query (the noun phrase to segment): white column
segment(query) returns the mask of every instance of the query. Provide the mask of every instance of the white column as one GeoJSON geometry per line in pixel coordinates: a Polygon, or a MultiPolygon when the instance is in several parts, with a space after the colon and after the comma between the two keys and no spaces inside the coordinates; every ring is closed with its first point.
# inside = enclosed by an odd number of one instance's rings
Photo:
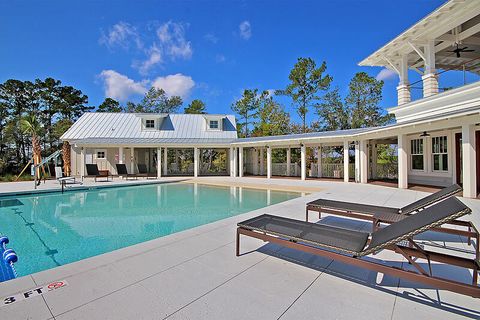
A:
{"type": "Polygon", "coordinates": [[[243,171],[244,158],[243,151],[243,147],[239,147],[239,177],[243,177],[244,169],[243,171]]]}
{"type": "Polygon", "coordinates": [[[318,145],[317,148],[317,162],[316,166],[317,172],[317,178],[321,178],[322,176],[322,145],[318,145]]]}
{"type": "MultiPolygon", "coordinates": [[[[159,146],[157,149],[157,178],[161,178],[162,174],[162,162],[161,153],[161,149],[159,146]]],[[[160,189],[162,188],[157,188],[160,189]]]]}
{"type": "Polygon", "coordinates": [[[364,184],[368,182],[368,149],[367,140],[361,140],[360,143],[360,183],[364,183],[364,184]]]}
{"type": "Polygon", "coordinates": [[[233,170],[234,164],[233,160],[234,156],[234,148],[232,147],[230,147],[229,152],[229,163],[230,177],[234,177],[234,173],[233,170]]]}
{"type": "Polygon", "coordinates": [[[264,175],[265,174],[264,165],[264,148],[262,148],[264,147],[260,148],[260,175],[264,175]]]}
{"type": "Polygon", "coordinates": [[[258,163],[259,159],[258,152],[257,148],[254,148],[253,151],[253,173],[254,175],[258,175],[258,171],[259,165],[258,163]]]}
{"type": "Polygon", "coordinates": [[[123,159],[124,157],[124,149],[123,147],[119,147],[119,157],[118,162],[119,164],[123,164],[124,163],[123,159]]]}
{"type": "Polygon", "coordinates": [[[372,171],[371,175],[372,179],[376,179],[377,177],[377,166],[378,156],[377,145],[376,143],[372,143],[371,150],[372,148],[372,171]]]}
{"type": "Polygon", "coordinates": [[[349,182],[349,141],[344,141],[343,150],[343,154],[344,172],[344,182],[349,182]]]}
{"type": "Polygon", "coordinates": [[[434,40],[429,40],[424,48],[425,62],[424,75],[422,76],[423,84],[423,96],[428,97],[436,94],[439,92],[438,85],[438,81],[436,72],[435,67],[435,44],[434,40]]]}
{"type": "Polygon", "coordinates": [[[303,143],[301,146],[301,180],[305,180],[306,178],[306,147],[303,143]]]}
{"type": "Polygon", "coordinates": [[[271,178],[272,170],[272,156],[271,158],[272,153],[272,149],[271,147],[267,147],[267,178],[269,179],[271,178]]]}
{"type": "Polygon", "coordinates": [[[194,147],[194,177],[198,177],[199,166],[199,162],[198,149],[197,147],[194,147]]]}
{"type": "Polygon", "coordinates": [[[237,175],[237,167],[238,169],[237,162],[237,148],[234,148],[233,151],[233,176],[236,177],[237,175]]]}
{"type": "Polygon", "coordinates": [[[355,182],[359,182],[360,180],[360,156],[359,141],[356,141],[355,144],[355,182]]]}
{"type": "Polygon", "coordinates": [[[287,165],[286,171],[286,175],[289,176],[290,176],[291,172],[291,148],[287,148],[286,153],[286,167],[287,165]]]}
{"type": "Polygon", "coordinates": [[[476,198],[477,194],[476,167],[476,155],[475,132],[475,125],[471,124],[462,125],[462,166],[463,188],[463,197],[476,198]]]}
{"type": "Polygon", "coordinates": [[[81,177],[85,176],[85,170],[86,166],[85,159],[85,155],[86,151],[85,147],[81,147],[81,154],[80,173],[81,177]]]}
{"type": "Polygon", "coordinates": [[[402,189],[407,189],[408,187],[408,164],[407,143],[407,139],[406,135],[398,135],[398,187],[402,189]]]}
{"type": "Polygon", "coordinates": [[[168,150],[165,146],[163,156],[163,174],[164,176],[168,175],[168,150]]]}
{"type": "Polygon", "coordinates": [[[398,104],[399,105],[405,104],[410,102],[411,100],[411,96],[409,83],[408,76],[408,55],[403,55],[400,61],[399,72],[399,85],[397,86],[398,104]]]}
{"type": "Polygon", "coordinates": [[[130,157],[131,161],[130,162],[130,173],[135,173],[135,160],[134,147],[131,147],[130,152],[131,152],[130,157]]]}

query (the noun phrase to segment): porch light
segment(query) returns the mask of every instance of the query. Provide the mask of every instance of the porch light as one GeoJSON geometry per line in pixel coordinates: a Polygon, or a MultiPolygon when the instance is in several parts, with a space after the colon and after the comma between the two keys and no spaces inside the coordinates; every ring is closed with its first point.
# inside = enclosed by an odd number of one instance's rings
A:
{"type": "Polygon", "coordinates": [[[422,137],[429,137],[430,135],[430,134],[426,132],[428,131],[425,131],[419,136],[422,137]]]}

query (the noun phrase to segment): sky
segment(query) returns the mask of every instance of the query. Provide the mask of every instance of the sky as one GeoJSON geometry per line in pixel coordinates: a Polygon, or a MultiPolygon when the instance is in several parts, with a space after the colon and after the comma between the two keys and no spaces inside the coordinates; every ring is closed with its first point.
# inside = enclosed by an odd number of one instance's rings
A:
{"type": "MultiPolygon", "coordinates": [[[[89,105],[98,106],[107,96],[123,102],[140,100],[146,90],[152,86],[163,88],[170,95],[181,95],[186,106],[192,99],[200,99],[206,102],[208,113],[232,113],[231,104],[240,97],[243,89],[256,88],[263,90],[281,89],[287,86],[289,72],[299,57],[311,57],[319,64],[326,60],[327,71],[334,79],[332,85],[339,87],[342,94],[346,96],[349,82],[356,72],[363,71],[385,81],[381,106],[385,108],[396,105],[397,76],[381,68],[357,66],[359,62],[446,1],[440,0],[403,0],[401,5],[396,0],[290,1],[202,1],[146,1],[95,1],[34,0],[28,1],[0,1],[0,82],[13,78],[23,80],[51,77],[61,80],[63,84],[76,87],[89,97],[89,105]]],[[[289,100],[280,99],[295,121],[299,121],[289,100]]],[[[307,118],[310,122],[316,118],[311,109],[307,118]]]]}

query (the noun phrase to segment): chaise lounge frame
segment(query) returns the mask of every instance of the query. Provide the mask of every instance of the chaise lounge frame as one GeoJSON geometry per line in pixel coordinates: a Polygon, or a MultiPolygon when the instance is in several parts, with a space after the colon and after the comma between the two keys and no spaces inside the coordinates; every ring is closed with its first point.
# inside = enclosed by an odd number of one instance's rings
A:
{"type": "MultiPolygon", "coordinates": [[[[297,237],[275,231],[254,227],[250,224],[252,220],[272,217],[283,220],[287,225],[302,223],[308,226],[320,226],[327,231],[342,229],[328,226],[268,215],[264,215],[238,223],[236,235],[236,255],[240,256],[240,236],[244,235],[286,247],[335,260],[344,263],[401,278],[425,284],[435,288],[442,289],[478,298],[480,298],[480,288],[478,284],[479,260],[425,250],[414,241],[414,236],[425,231],[443,224],[471,212],[469,208],[455,198],[450,198],[425,210],[428,215],[435,210],[442,210],[442,206],[446,208],[453,205],[461,209],[445,218],[436,221],[383,243],[371,243],[386,233],[399,228],[394,224],[370,234],[371,238],[366,241],[367,247],[358,252],[354,252],[312,241],[307,240],[303,237],[297,237]],[[437,262],[473,270],[472,284],[465,283],[432,275],[431,261],[437,262]],[[362,258],[369,255],[382,250],[389,250],[402,255],[417,271],[408,270],[398,267],[390,266],[362,258]],[[425,270],[417,263],[417,259],[423,259],[428,262],[429,270],[425,270]],[[409,245],[404,245],[405,241],[409,245]]],[[[398,226],[410,223],[411,218],[406,222],[397,222],[398,226]]]]}
{"type": "MultiPolygon", "coordinates": [[[[309,222],[309,211],[318,212],[318,219],[322,218],[321,214],[325,213],[333,215],[370,221],[372,224],[372,232],[378,229],[382,223],[389,224],[397,222],[413,214],[422,210],[431,205],[453,196],[463,190],[459,185],[455,184],[450,186],[401,208],[386,207],[354,203],[332,200],[320,199],[309,202],[306,206],[306,216],[305,221],[309,222]]],[[[433,231],[466,237],[468,245],[472,244],[472,239],[475,239],[475,243],[476,259],[480,258],[480,233],[471,221],[452,220],[447,225],[464,227],[464,229],[460,229],[443,226],[432,229],[433,231]]]]}

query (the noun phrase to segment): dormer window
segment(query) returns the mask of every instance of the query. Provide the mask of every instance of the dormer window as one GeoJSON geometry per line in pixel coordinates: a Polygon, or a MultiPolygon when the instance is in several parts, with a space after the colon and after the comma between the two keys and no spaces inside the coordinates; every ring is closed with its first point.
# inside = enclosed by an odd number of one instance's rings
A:
{"type": "Polygon", "coordinates": [[[151,119],[146,119],[145,122],[145,127],[148,129],[154,129],[155,127],[155,120],[151,119]]]}
{"type": "Polygon", "coordinates": [[[219,128],[219,121],[217,120],[210,120],[209,123],[209,128],[213,130],[218,130],[219,128]]]}

